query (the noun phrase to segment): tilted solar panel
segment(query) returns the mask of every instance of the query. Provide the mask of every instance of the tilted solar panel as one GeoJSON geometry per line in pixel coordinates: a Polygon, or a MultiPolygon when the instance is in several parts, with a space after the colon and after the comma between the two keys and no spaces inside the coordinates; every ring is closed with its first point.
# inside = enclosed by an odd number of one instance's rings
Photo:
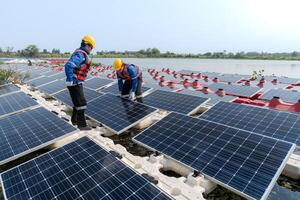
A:
{"type": "Polygon", "coordinates": [[[75,141],[9,170],[1,174],[3,188],[6,199],[10,200],[17,199],[68,199],[72,200],[79,199],[85,200],[106,199],[117,200],[134,199],[138,200],[147,199],[151,200],[158,199],[173,199],[140,175],[111,154],[106,151],[86,136],[75,141]]]}
{"type": "Polygon", "coordinates": [[[220,89],[224,89],[224,90],[226,94],[239,96],[246,97],[251,97],[253,96],[261,90],[259,87],[249,86],[238,85],[234,85],[222,83],[213,83],[208,86],[210,90],[217,91],[220,89]]]}
{"type": "Polygon", "coordinates": [[[75,132],[77,130],[64,120],[60,118],[53,113],[45,109],[40,107],[29,111],[20,113],[13,115],[0,119],[0,164],[3,164],[7,162],[17,158],[31,151],[36,150],[42,147],[46,146],[59,139],[75,132]]]}
{"type": "Polygon", "coordinates": [[[209,100],[208,98],[198,97],[190,95],[173,92],[164,91],[160,90],[157,90],[144,97],[143,102],[144,104],[148,105],[165,110],[170,111],[175,111],[184,114],[191,114],[198,109],[201,105],[205,103],[209,100]]]}
{"type": "Polygon", "coordinates": [[[275,110],[258,107],[254,106],[232,103],[220,102],[214,106],[201,115],[200,118],[223,124],[241,129],[250,131],[267,136],[287,141],[296,144],[300,147],[300,116],[292,113],[282,112],[275,110]]]}
{"type": "MultiPolygon", "coordinates": [[[[114,84],[102,90],[101,91],[101,92],[114,94],[118,95],[119,93],[119,91],[118,84],[114,84]]],[[[142,93],[143,93],[151,89],[152,88],[142,86],[142,93]]]]}
{"type": "Polygon", "coordinates": [[[143,104],[142,104],[123,98],[108,93],[90,102],[87,107],[86,114],[88,116],[99,122],[117,134],[119,134],[125,131],[139,122],[157,110],[156,109],[143,104]]]}
{"type": "Polygon", "coordinates": [[[18,87],[12,84],[3,84],[5,85],[0,85],[0,96],[3,95],[18,91],[20,90],[18,87]]]}
{"type": "Polygon", "coordinates": [[[4,96],[0,96],[0,117],[3,117],[3,115],[11,114],[25,109],[33,106],[37,106],[38,104],[37,102],[23,92],[18,92],[10,94],[4,96]]]}
{"type": "MultiPolygon", "coordinates": [[[[53,95],[53,97],[60,101],[61,102],[68,106],[73,107],[73,105],[68,89],[65,89],[53,95]]],[[[87,88],[84,88],[84,95],[87,102],[88,103],[97,98],[100,96],[104,95],[103,94],[87,88]]]]}
{"type": "Polygon", "coordinates": [[[114,82],[115,81],[107,79],[101,78],[94,78],[87,80],[84,84],[85,87],[90,89],[95,90],[99,89],[105,86],[114,82]]]}
{"type": "Polygon", "coordinates": [[[51,82],[48,84],[43,85],[38,87],[38,89],[47,94],[52,95],[65,89],[66,88],[65,81],[63,80],[57,80],[53,82],[51,82]]]}
{"type": "Polygon", "coordinates": [[[254,199],[266,199],[268,195],[285,165],[289,156],[293,151],[296,146],[291,143],[259,135],[254,133],[199,119],[176,113],[171,113],[141,133],[135,136],[133,140],[149,148],[162,153],[173,159],[186,165],[204,174],[214,181],[235,192],[237,192],[247,198],[254,199]]]}
{"type": "Polygon", "coordinates": [[[209,101],[205,104],[210,105],[214,105],[220,101],[229,102],[231,102],[237,98],[238,97],[230,96],[226,96],[228,95],[222,96],[220,96],[216,94],[212,94],[210,93],[206,94],[202,92],[193,90],[186,89],[181,91],[180,92],[180,93],[192,95],[201,97],[205,98],[209,98],[209,101]]]}
{"type": "Polygon", "coordinates": [[[49,83],[54,81],[56,79],[52,79],[54,78],[44,76],[44,77],[37,78],[32,80],[27,81],[26,84],[31,86],[36,87],[49,83]]]}
{"type": "Polygon", "coordinates": [[[261,96],[258,98],[262,99],[269,100],[273,99],[274,96],[278,97],[282,100],[289,103],[298,103],[298,102],[300,99],[300,92],[296,91],[280,89],[271,89],[265,93],[261,96]]]}

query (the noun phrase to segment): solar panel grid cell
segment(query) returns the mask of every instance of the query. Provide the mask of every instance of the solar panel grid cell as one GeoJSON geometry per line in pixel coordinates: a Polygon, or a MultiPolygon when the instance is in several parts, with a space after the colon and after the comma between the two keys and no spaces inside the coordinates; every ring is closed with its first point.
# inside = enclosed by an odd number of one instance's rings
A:
{"type": "Polygon", "coordinates": [[[224,89],[225,93],[227,94],[239,96],[246,97],[251,97],[253,96],[261,90],[259,87],[250,86],[236,85],[227,84],[221,83],[213,83],[208,86],[210,90],[217,91],[220,89],[224,89]]]}
{"type": "Polygon", "coordinates": [[[300,99],[300,92],[296,91],[280,89],[271,89],[265,93],[261,96],[258,98],[262,99],[269,100],[273,99],[273,97],[278,97],[284,101],[290,103],[298,103],[298,102],[300,99]]]}

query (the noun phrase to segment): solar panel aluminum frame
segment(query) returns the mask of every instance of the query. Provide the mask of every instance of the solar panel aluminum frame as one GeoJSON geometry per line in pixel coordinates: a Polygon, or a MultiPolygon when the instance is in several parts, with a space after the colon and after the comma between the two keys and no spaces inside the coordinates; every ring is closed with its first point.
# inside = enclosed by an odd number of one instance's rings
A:
{"type": "MultiPolygon", "coordinates": [[[[74,140],[73,140],[62,146],[62,147],[78,140],[81,138],[86,137],[98,145],[105,151],[109,154],[111,154],[106,148],[106,147],[99,144],[96,140],[91,137],[87,135],[85,136],[80,136],[74,140]]],[[[145,179],[142,175],[142,174],[137,171],[137,170],[133,168],[122,160],[117,157],[115,157],[116,159],[122,163],[127,167],[137,174],[141,176],[144,180],[145,179]]],[[[166,191],[162,190],[161,187],[158,186],[154,184],[150,181],[147,180],[150,184],[160,191],[171,199],[175,199],[173,197],[169,195],[166,191]]],[[[2,189],[3,195],[5,200],[7,199],[3,182],[2,177],[2,175],[5,171],[1,173],[0,174],[0,185],[2,189]]],[[[47,154],[60,148],[55,148],[46,153],[47,154]]],[[[36,159],[45,155],[45,153],[34,158],[33,159],[36,159]]],[[[21,164],[22,165],[23,165],[33,160],[31,159],[21,164]]],[[[18,165],[10,169],[11,170],[20,166],[18,165]]]]}
{"type": "MultiPolygon", "coordinates": [[[[256,200],[256,199],[241,192],[228,185],[227,185],[216,179],[200,172],[190,166],[189,166],[182,162],[178,161],[175,159],[161,152],[160,152],[153,148],[143,143],[136,140],[135,137],[142,134],[147,130],[157,123],[161,121],[159,120],[138,134],[134,137],[133,136],[132,141],[152,151],[157,152],[163,154],[166,158],[171,160],[180,165],[182,165],[193,171],[196,171],[202,174],[210,180],[240,195],[248,199],[256,200]]],[[[280,167],[270,183],[264,194],[261,199],[262,200],[266,200],[273,188],[277,180],[284,168],[290,156],[293,152],[297,145],[293,144],[292,147],[283,161],[280,167]]],[[[234,128],[238,130],[242,130],[242,129],[232,127],[230,128],[234,128]]],[[[212,122],[208,120],[202,119],[202,120],[210,122],[212,122]]],[[[267,136],[262,135],[263,137],[265,137],[272,138],[267,136]]],[[[231,127],[227,125],[221,124],[222,125],[229,127],[231,127]]],[[[163,117],[164,118],[170,114],[170,113],[163,117]]],[[[254,133],[249,131],[243,130],[247,132],[254,133]]],[[[262,136],[260,134],[256,134],[260,136],[262,136]]],[[[215,122],[213,122],[213,123],[217,123],[215,122]]],[[[173,112],[176,113],[178,112],[173,112]]],[[[277,140],[279,139],[274,139],[277,140]]]]}
{"type": "MultiPolygon", "coordinates": [[[[129,129],[133,127],[150,116],[155,113],[159,111],[160,110],[156,108],[151,106],[146,105],[147,106],[152,108],[156,110],[151,113],[150,113],[144,117],[140,119],[119,131],[117,131],[104,124],[97,120],[87,114],[85,115],[87,116],[94,121],[98,122],[99,123],[112,132],[118,135],[119,135],[129,129]]],[[[145,104],[144,104],[137,102],[133,102],[136,103],[141,104],[145,106],[145,104]]],[[[93,101],[101,97],[98,97],[98,98],[91,100],[93,101]]],[[[130,100],[128,99],[128,101],[132,101],[130,100]]],[[[124,98],[122,97],[121,97],[119,98],[124,98]]]]}
{"type": "Polygon", "coordinates": [[[9,162],[15,160],[32,152],[36,151],[40,149],[48,146],[60,140],[68,137],[74,134],[79,132],[79,129],[76,129],[76,130],[66,134],[60,137],[54,139],[43,144],[37,146],[31,149],[29,149],[23,152],[9,158],[4,160],[0,161],[0,166],[9,162]]]}

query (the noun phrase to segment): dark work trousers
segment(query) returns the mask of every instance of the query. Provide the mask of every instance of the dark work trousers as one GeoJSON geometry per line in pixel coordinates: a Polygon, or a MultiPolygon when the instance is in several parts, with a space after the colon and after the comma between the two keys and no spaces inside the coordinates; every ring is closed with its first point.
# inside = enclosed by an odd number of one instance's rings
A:
{"type": "MultiPolygon", "coordinates": [[[[142,77],[138,77],[137,80],[137,89],[135,93],[136,97],[136,100],[139,102],[143,103],[142,90],[142,81],[143,83],[142,77]]],[[[131,88],[131,80],[126,80],[123,85],[122,90],[122,96],[124,96],[129,95],[131,88]]]]}
{"type": "Polygon", "coordinates": [[[71,120],[74,125],[77,124],[79,128],[80,127],[86,127],[87,125],[85,115],[85,111],[87,103],[84,95],[83,86],[82,84],[78,84],[78,85],[69,86],[67,87],[69,91],[73,104],[73,111],[72,115],[71,120]]]}

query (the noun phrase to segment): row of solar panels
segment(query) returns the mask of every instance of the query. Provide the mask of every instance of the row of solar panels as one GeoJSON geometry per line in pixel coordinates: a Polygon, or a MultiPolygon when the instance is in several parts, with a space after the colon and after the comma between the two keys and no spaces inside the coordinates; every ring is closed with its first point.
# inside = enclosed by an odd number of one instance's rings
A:
{"type": "MultiPolygon", "coordinates": [[[[4,191],[5,199],[83,199],[100,199],[104,198],[113,199],[173,199],[140,175],[125,165],[111,154],[107,152],[87,137],[85,137],[64,146],[2,173],[1,176],[1,185],[4,191]]],[[[0,163],[1,165],[15,159],[53,143],[76,132],[78,130],[53,113],[41,107],[37,107],[37,102],[27,95],[19,90],[16,86],[10,84],[2,87],[0,99],[1,112],[8,115],[1,115],[0,122],[0,163]]]]}
{"type": "MultiPolygon", "coordinates": [[[[231,74],[227,74],[212,72],[204,72],[188,70],[181,70],[176,73],[179,73],[189,75],[192,73],[200,73],[204,76],[206,76],[212,79],[215,78],[217,78],[224,82],[228,82],[235,83],[242,80],[248,80],[252,77],[249,75],[231,74]]],[[[267,76],[263,76],[264,79],[268,81],[272,81],[276,78],[279,83],[287,84],[291,84],[300,82],[300,78],[295,78],[283,77],[273,76],[265,75],[267,76]]],[[[261,79],[262,77],[258,77],[258,79],[261,79]]]]}

